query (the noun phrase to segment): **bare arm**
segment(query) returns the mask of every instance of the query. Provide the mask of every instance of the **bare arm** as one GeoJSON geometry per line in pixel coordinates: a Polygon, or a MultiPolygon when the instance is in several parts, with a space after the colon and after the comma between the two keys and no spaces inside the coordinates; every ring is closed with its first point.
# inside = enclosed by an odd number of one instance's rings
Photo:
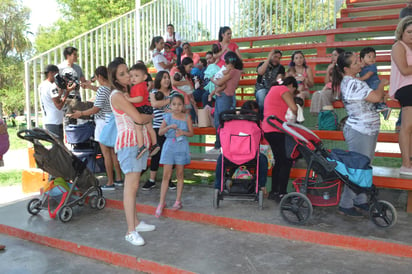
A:
{"type": "Polygon", "coordinates": [[[151,116],[147,115],[140,114],[133,105],[126,100],[124,96],[120,93],[117,93],[112,95],[111,100],[112,106],[116,109],[124,112],[130,117],[131,117],[134,122],[140,124],[145,124],[151,122],[152,118],[151,116]]]}
{"type": "Polygon", "coordinates": [[[284,92],[281,97],[285,102],[293,113],[295,115],[297,115],[297,106],[294,101],[293,96],[290,92],[284,92]]]}
{"type": "Polygon", "coordinates": [[[101,109],[93,105],[93,107],[83,111],[75,111],[74,113],[70,114],[67,115],[67,116],[72,118],[77,119],[82,116],[89,116],[98,113],[100,110],[101,109]]]}
{"type": "Polygon", "coordinates": [[[176,129],[176,137],[184,135],[184,136],[191,137],[194,135],[193,126],[192,120],[190,115],[187,116],[187,121],[188,131],[184,131],[180,129],[176,129]]]}
{"type": "Polygon", "coordinates": [[[312,70],[310,67],[307,67],[306,72],[307,70],[307,76],[304,81],[305,81],[306,85],[310,88],[314,86],[314,78],[312,70]]]}
{"type": "Polygon", "coordinates": [[[167,105],[168,104],[170,104],[170,98],[169,98],[165,100],[156,100],[155,95],[154,93],[150,93],[150,102],[153,108],[160,108],[167,105]]]}
{"type": "Polygon", "coordinates": [[[369,102],[376,103],[381,102],[385,94],[384,90],[384,86],[388,84],[388,80],[387,79],[383,79],[376,90],[371,91],[369,94],[365,99],[365,100],[369,102]]]}
{"type": "Polygon", "coordinates": [[[331,63],[333,64],[329,64],[328,69],[327,67],[324,83],[326,84],[332,81],[331,77],[331,73],[335,65],[336,64],[331,63]]]}
{"type": "Polygon", "coordinates": [[[159,136],[163,136],[169,129],[177,129],[177,125],[175,124],[167,125],[165,120],[164,119],[159,129],[159,136]]]}
{"type": "Polygon", "coordinates": [[[274,54],[274,53],[273,49],[269,54],[267,58],[263,63],[257,70],[258,75],[262,75],[266,72],[268,65],[269,65],[272,58],[274,54]]]}
{"type": "Polygon", "coordinates": [[[172,63],[167,64],[163,62],[159,62],[161,63],[157,63],[164,69],[167,69],[168,70],[172,68],[174,64],[172,63]]]}
{"type": "Polygon", "coordinates": [[[411,75],[412,73],[412,66],[408,66],[405,47],[398,42],[393,46],[391,54],[395,64],[398,68],[400,72],[403,76],[411,75]]]}
{"type": "Polygon", "coordinates": [[[368,72],[364,75],[361,77],[359,77],[359,81],[360,80],[364,81],[370,78],[374,73],[371,71],[368,72]]]}
{"type": "Polygon", "coordinates": [[[172,86],[177,86],[175,87],[186,85],[191,85],[193,88],[193,85],[191,81],[190,80],[178,81],[177,81],[172,78],[171,80],[172,82],[172,86]]]}
{"type": "Polygon", "coordinates": [[[124,94],[127,101],[131,103],[141,103],[143,100],[144,99],[143,96],[140,96],[130,97],[130,95],[126,93],[127,94],[124,94]]]}

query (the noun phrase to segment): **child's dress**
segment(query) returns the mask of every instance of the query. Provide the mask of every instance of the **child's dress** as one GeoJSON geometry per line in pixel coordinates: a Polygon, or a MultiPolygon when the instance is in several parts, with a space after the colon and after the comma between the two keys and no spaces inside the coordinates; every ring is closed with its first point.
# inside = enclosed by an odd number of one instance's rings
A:
{"type": "MultiPolygon", "coordinates": [[[[188,140],[186,136],[182,136],[176,137],[176,129],[169,129],[165,134],[166,140],[163,145],[161,153],[160,164],[165,164],[170,165],[174,164],[181,165],[185,165],[190,163],[190,155],[189,144],[188,140]]],[[[177,124],[178,128],[184,131],[188,131],[187,120],[187,114],[185,120],[178,120],[172,118],[172,113],[164,113],[164,120],[166,123],[166,125],[177,124]]]]}

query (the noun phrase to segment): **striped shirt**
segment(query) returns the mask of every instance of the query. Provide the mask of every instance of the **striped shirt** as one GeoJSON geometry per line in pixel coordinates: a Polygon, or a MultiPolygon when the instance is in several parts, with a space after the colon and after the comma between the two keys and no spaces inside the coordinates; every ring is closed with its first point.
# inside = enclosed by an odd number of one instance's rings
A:
{"type": "Polygon", "coordinates": [[[97,91],[96,96],[95,103],[94,101],[94,106],[99,108],[101,110],[95,114],[95,119],[105,119],[105,117],[109,116],[112,112],[110,104],[110,99],[111,89],[108,87],[104,86],[100,86],[97,91]]]}
{"type": "MultiPolygon", "coordinates": [[[[163,121],[163,114],[164,114],[166,110],[170,109],[169,105],[166,105],[160,108],[153,108],[153,113],[154,117],[153,122],[153,128],[160,128],[161,125],[163,121]]],[[[174,90],[172,90],[169,96],[171,96],[176,93],[178,92],[174,90]]],[[[156,89],[151,89],[153,90],[150,92],[155,94],[158,90],[156,89]]],[[[167,100],[169,98],[164,98],[164,100],[167,100]]]]}

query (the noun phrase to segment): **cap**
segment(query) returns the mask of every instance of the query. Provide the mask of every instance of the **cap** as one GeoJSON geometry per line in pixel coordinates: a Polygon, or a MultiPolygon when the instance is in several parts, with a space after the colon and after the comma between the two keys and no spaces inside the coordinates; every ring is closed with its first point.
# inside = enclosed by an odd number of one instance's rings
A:
{"type": "Polygon", "coordinates": [[[59,70],[57,66],[55,65],[48,65],[45,70],[44,73],[47,74],[50,72],[59,72],[59,70]]]}

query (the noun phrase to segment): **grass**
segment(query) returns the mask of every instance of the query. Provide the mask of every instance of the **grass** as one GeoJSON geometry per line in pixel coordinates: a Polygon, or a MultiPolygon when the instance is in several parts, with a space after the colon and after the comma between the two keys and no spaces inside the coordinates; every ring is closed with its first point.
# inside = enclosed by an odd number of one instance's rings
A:
{"type": "Polygon", "coordinates": [[[0,172],[0,187],[10,186],[17,185],[21,184],[22,178],[22,171],[20,170],[6,170],[8,171],[4,171],[0,172]]]}
{"type": "Polygon", "coordinates": [[[13,127],[10,125],[8,125],[8,130],[10,145],[10,150],[25,149],[28,147],[29,142],[19,138],[17,135],[18,130],[19,131],[17,126],[13,127]]]}

